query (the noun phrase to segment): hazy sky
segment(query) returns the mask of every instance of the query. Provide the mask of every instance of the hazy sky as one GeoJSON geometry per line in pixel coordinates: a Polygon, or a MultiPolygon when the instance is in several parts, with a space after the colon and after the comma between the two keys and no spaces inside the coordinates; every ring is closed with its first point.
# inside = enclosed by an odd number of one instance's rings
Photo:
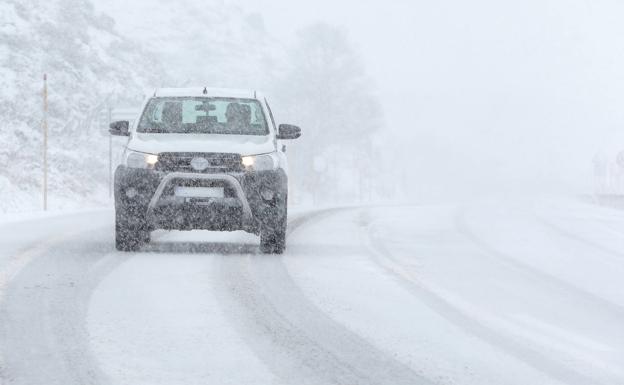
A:
{"type": "Polygon", "coordinates": [[[587,189],[591,182],[591,162],[595,153],[605,148],[612,152],[624,147],[624,74],[624,9],[620,1],[612,0],[526,0],[520,1],[478,0],[469,2],[457,0],[424,1],[410,0],[376,1],[335,1],[294,2],[282,0],[237,0],[246,7],[263,13],[269,31],[285,37],[304,24],[320,20],[344,26],[359,49],[382,97],[389,127],[398,137],[397,142],[406,144],[407,162],[413,164],[414,175],[434,184],[445,179],[475,184],[493,183],[559,181],[587,189]]]}

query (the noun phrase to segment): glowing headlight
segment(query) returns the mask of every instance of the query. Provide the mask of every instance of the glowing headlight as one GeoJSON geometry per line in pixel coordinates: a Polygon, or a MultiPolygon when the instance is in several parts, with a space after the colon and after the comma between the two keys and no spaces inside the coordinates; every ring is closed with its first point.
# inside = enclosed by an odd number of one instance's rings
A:
{"type": "Polygon", "coordinates": [[[255,163],[255,158],[252,156],[246,156],[242,158],[242,164],[247,168],[248,168],[252,167],[255,163]]]}
{"type": "Polygon", "coordinates": [[[149,154],[134,152],[129,151],[126,157],[126,166],[130,168],[134,168],[151,169],[158,163],[158,156],[153,154],[149,154]]]}
{"type": "Polygon", "coordinates": [[[259,171],[274,170],[277,166],[278,162],[276,156],[273,154],[265,154],[267,155],[248,156],[244,156],[241,160],[244,167],[248,170],[259,171]]]}
{"type": "Polygon", "coordinates": [[[158,162],[158,157],[157,155],[149,154],[145,156],[145,161],[148,165],[153,166],[158,162]]]}

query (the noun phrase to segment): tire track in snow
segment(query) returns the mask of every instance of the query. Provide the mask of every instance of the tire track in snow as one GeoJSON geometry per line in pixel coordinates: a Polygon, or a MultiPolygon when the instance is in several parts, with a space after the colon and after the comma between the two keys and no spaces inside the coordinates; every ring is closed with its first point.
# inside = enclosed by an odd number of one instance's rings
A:
{"type": "Polygon", "coordinates": [[[0,270],[0,303],[1,305],[4,292],[11,282],[12,279],[27,265],[35,258],[42,255],[57,243],[70,237],[64,235],[48,237],[42,242],[29,247],[26,247],[16,254],[11,256],[2,267],[0,270]]]}
{"type": "Polygon", "coordinates": [[[608,313],[607,315],[624,321],[624,307],[607,300],[593,293],[587,291],[549,273],[533,267],[497,249],[475,233],[466,222],[465,215],[465,211],[460,211],[456,217],[456,226],[459,232],[474,244],[484,251],[483,256],[505,264],[522,274],[530,280],[536,280],[542,284],[559,293],[570,294],[579,302],[578,305],[595,312],[608,313]]]}
{"type": "MultiPolygon", "coordinates": [[[[620,251],[612,249],[604,245],[592,240],[583,237],[578,234],[573,232],[558,225],[538,215],[536,216],[538,223],[554,232],[560,236],[581,244],[588,246],[611,256],[617,261],[623,262],[624,258],[624,253],[620,251]]],[[[616,231],[608,226],[607,226],[612,231],[616,231]]]]}
{"type": "Polygon", "coordinates": [[[590,378],[583,374],[556,361],[536,350],[517,342],[513,339],[489,327],[461,309],[454,305],[421,280],[411,271],[397,260],[382,242],[372,234],[372,225],[368,225],[367,236],[373,261],[388,273],[397,278],[398,283],[438,314],[460,329],[499,349],[556,381],[571,385],[576,384],[580,385],[597,384],[595,380],[590,378]]]}
{"type": "MultiPolygon", "coordinates": [[[[238,258],[223,256],[219,262],[223,282],[217,283],[219,298],[225,313],[229,316],[249,346],[271,371],[288,384],[369,384],[374,385],[431,384],[431,382],[405,365],[398,362],[353,332],[333,320],[314,305],[305,295],[293,280],[280,256],[249,255],[238,258]]],[[[289,228],[290,234],[303,225],[347,209],[331,209],[310,214],[291,220],[289,228]]]]}
{"type": "MultiPolygon", "coordinates": [[[[3,312],[2,307],[4,294],[11,282],[19,273],[27,265],[35,258],[40,257],[52,247],[62,241],[71,237],[70,235],[58,235],[47,238],[40,243],[24,248],[19,252],[7,258],[6,262],[0,270],[0,321],[4,321],[2,316],[3,312]]],[[[7,379],[6,362],[1,349],[0,350],[0,379],[7,379]]]]}
{"type": "Polygon", "coordinates": [[[110,225],[73,234],[45,247],[36,246],[30,262],[12,280],[6,289],[0,310],[0,353],[5,360],[4,379],[11,384],[48,384],[69,385],[108,384],[108,379],[100,369],[90,350],[86,321],[90,296],[101,280],[128,257],[113,251],[110,241],[110,225]]]}

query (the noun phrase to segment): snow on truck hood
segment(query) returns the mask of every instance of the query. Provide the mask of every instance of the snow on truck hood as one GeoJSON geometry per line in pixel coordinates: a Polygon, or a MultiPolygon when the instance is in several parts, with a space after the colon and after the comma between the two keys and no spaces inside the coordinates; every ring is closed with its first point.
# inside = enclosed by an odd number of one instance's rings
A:
{"type": "Polygon", "coordinates": [[[170,152],[193,152],[216,153],[234,153],[242,155],[253,155],[273,152],[276,148],[270,135],[265,136],[239,135],[224,135],[206,134],[202,135],[190,134],[154,134],[134,133],[128,145],[128,149],[134,151],[155,154],[170,152]]]}

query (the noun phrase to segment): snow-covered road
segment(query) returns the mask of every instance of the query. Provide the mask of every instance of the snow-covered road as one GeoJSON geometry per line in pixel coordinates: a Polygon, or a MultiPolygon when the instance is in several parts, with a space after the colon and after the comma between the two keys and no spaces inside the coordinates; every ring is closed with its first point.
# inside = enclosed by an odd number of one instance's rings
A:
{"type": "Polygon", "coordinates": [[[112,212],[104,211],[0,224],[0,384],[370,384],[374,385],[425,384],[624,384],[624,211],[599,207],[576,200],[542,197],[531,199],[491,199],[458,206],[370,207],[297,212],[290,220],[289,248],[284,256],[259,255],[256,238],[242,233],[154,233],[153,242],[138,253],[124,254],[113,250],[112,212]]]}

